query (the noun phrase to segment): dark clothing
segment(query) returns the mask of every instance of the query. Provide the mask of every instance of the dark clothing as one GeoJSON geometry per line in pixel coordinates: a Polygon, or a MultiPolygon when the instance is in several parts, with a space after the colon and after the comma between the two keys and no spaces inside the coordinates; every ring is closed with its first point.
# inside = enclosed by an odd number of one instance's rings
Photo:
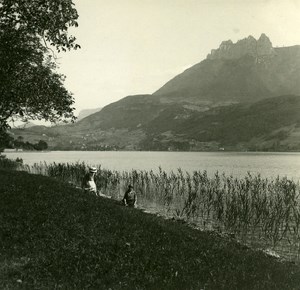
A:
{"type": "Polygon", "coordinates": [[[136,206],[137,197],[136,196],[136,192],[131,188],[129,188],[125,193],[123,199],[124,204],[129,206],[132,207],[136,206]]]}

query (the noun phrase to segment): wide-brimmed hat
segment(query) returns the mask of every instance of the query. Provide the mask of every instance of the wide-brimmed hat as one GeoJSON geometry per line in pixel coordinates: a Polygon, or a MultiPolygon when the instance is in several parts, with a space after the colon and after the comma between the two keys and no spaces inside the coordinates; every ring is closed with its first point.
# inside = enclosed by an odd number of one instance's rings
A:
{"type": "Polygon", "coordinates": [[[95,167],[89,167],[89,172],[94,173],[98,172],[97,171],[97,168],[95,167]]]}

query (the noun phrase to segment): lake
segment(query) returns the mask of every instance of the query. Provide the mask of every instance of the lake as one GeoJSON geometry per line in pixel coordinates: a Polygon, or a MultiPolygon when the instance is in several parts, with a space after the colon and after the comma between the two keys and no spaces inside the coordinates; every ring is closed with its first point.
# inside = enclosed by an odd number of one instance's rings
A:
{"type": "Polygon", "coordinates": [[[179,168],[185,171],[191,172],[195,170],[207,170],[209,175],[213,174],[217,171],[224,172],[228,175],[243,177],[249,172],[256,174],[259,173],[264,177],[286,176],[296,181],[300,180],[300,153],[276,153],[254,152],[152,152],[130,151],[54,151],[50,152],[8,152],[4,154],[9,158],[22,158],[25,164],[32,164],[42,162],[62,162],[67,163],[84,162],[90,165],[100,165],[106,169],[122,171],[127,171],[132,169],[141,170],[152,170],[157,172],[159,167],[168,172],[175,171],[179,168]]]}

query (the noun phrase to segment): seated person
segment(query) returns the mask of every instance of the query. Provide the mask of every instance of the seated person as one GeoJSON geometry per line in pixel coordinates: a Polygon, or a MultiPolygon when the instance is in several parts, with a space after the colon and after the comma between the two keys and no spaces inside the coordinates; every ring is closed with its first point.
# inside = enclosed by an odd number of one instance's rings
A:
{"type": "Polygon", "coordinates": [[[97,188],[94,179],[95,174],[97,171],[96,167],[90,167],[88,173],[86,173],[82,181],[82,189],[86,192],[90,192],[96,194],[97,194],[97,188]]]}
{"type": "Polygon", "coordinates": [[[129,185],[127,191],[126,191],[122,200],[123,204],[126,206],[132,207],[136,207],[137,203],[137,198],[136,193],[133,189],[133,186],[131,185],[129,185]]]}

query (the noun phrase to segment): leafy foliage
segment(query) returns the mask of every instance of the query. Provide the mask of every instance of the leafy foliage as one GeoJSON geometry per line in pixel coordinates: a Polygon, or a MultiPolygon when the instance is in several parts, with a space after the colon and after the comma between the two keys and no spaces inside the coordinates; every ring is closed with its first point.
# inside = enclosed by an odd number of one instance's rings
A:
{"type": "Polygon", "coordinates": [[[18,159],[12,160],[5,157],[7,156],[0,154],[0,168],[3,169],[15,170],[19,169],[22,165],[23,164],[23,160],[20,158],[16,158],[18,159]]]}
{"type": "Polygon", "coordinates": [[[80,46],[75,43],[75,37],[67,35],[68,27],[77,26],[78,15],[72,1],[50,0],[35,0],[31,1],[17,0],[0,0],[0,7],[0,120],[0,126],[4,129],[8,128],[7,120],[12,117],[18,117],[24,120],[31,119],[43,119],[53,121],[73,118],[73,96],[63,87],[64,76],[55,72],[57,66],[54,53],[48,46],[52,46],[59,50],[76,49],[80,46]]]}
{"type": "Polygon", "coordinates": [[[77,21],[78,15],[72,0],[33,0],[29,1],[23,0],[0,0],[0,20],[2,27],[15,29],[16,31],[20,30],[27,34],[32,36],[37,35],[57,48],[63,50],[80,47],[75,42],[75,37],[67,35],[68,28],[73,26],[77,27],[78,25],[77,21]]]}
{"type": "Polygon", "coordinates": [[[48,146],[47,142],[43,140],[39,140],[38,142],[33,144],[27,141],[25,143],[20,135],[17,139],[11,140],[9,144],[5,147],[8,148],[12,148],[28,150],[45,150],[49,147],[48,146]]]}
{"type": "Polygon", "coordinates": [[[13,139],[4,129],[0,127],[0,153],[4,150],[2,149],[9,148],[11,145],[11,143],[13,139]]]}

